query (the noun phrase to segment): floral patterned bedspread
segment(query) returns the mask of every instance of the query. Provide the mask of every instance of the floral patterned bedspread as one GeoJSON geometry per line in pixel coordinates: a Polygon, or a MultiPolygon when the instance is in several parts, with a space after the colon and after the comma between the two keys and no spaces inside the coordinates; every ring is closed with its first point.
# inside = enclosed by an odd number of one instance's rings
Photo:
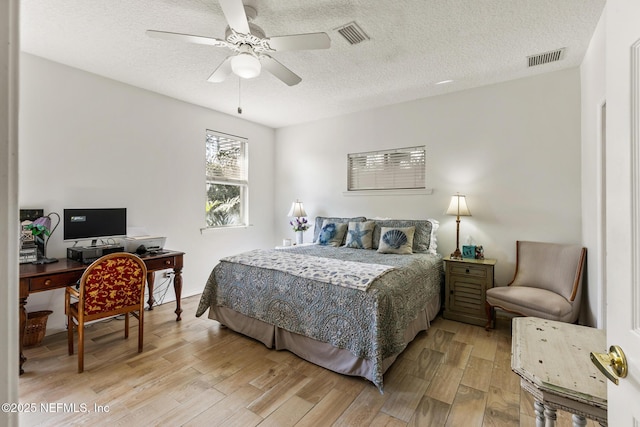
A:
{"type": "Polygon", "coordinates": [[[366,291],[336,285],[293,275],[277,270],[222,261],[213,269],[202,294],[196,316],[201,316],[213,305],[224,306],[246,315],[295,333],[348,350],[357,357],[372,361],[376,367],[376,375],[371,381],[382,390],[382,361],[386,358],[399,353],[406,347],[403,333],[409,323],[415,319],[433,296],[440,293],[443,274],[441,256],[421,253],[409,255],[381,254],[371,250],[309,245],[282,250],[309,256],[396,267],[373,281],[366,291]]]}
{"type": "Polygon", "coordinates": [[[386,265],[349,261],[294,253],[290,251],[258,249],[224,258],[220,261],[236,263],[281,271],[300,277],[366,291],[371,283],[380,276],[396,267],[386,265]]]}

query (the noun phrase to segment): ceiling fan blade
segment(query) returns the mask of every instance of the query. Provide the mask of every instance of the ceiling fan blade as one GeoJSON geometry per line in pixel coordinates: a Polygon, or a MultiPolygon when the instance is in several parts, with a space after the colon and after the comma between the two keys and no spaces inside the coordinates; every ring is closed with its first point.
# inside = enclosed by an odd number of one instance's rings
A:
{"type": "Polygon", "coordinates": [[[192,35],[186,34],[152,30],[147,30],[146,33],[149,37],[160,39],[181,41],[186,42],[207,45],[213,46],[228,47],[229,44],[226,41],[208,37],[192,35]]]}
{"type": "Polygon", "coordinates": [[[263,67],[272,74],[286,84],[290,86],[296,85],[301,82],[301,78],[279,62],[273,58],[267,55],[261,55],[260,58],[263,67]]]}
{"type": "Polygon", "coordinates": [[[212,73],[208,79],[209,82],[217,83],[223,81],[230,75],[232,71],[231,64],[231,60],[232,56],[229,56],[220,64],[216,70],[212,73]]]}
{"type": "Polygon", "coordinates": [[[227,21],[230,27],[237,32],[244,34],[249,34],[250,32],[249,25],[242,0],[218,0],[227,21]]]}
{"type": "Polygon", "coordinates": [[[325,33],[307,33],[309,34],[304,34],[272,37],[266,40],[271,48],[277,51],[321,49],[326,49],[330,47],[331,43],[329,36],[325,33]]]}

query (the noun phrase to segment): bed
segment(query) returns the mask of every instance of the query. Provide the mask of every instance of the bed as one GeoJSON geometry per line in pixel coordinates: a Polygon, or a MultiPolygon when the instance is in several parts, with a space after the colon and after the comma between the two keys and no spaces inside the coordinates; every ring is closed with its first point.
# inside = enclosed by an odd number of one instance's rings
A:
{"type": "Polygon", "coordinates": [[[419,332],[428,329],[429,323],[440,310],[443,275],[442,257],[437,254],[435,234],[438,224],[435,220],[368,220],[364,217],[348,218],[317,217],[313,244],[274,249],[258,249],[224,258],[213,268],[202,295],[196,315],[201,317],[208,309],[210,318],[238,332],[258,340],[270,348],[288,350],[306,360],[339,373],[365,377],[383,392],[383,374],[419,332]]]}

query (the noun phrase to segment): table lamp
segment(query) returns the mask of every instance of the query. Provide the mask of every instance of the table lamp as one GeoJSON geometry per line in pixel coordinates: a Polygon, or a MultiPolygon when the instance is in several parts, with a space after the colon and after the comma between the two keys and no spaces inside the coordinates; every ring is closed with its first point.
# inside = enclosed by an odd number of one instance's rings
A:
{"type": "Polygon", "coordinates": [[[467,206],[465,196],[458,193],[452,196],[451,199],[450,204],[446,212],[447,215],[456,215],[456,249],[451,255],[451,259],[462,259],[462,254],[459,248],[459,236],[460,220],[460,216],[472,216],[467,206]]]}
{"type": "Polygon", "coordinates": [[[292,224],[294,230],[296,233],[296,244],[303,244],[303,232],[309,228],[308,222],[306,218],[307,215],[304,209],[302,202],[298,200],[293,202],[290,210],[287,217],[293,217],[296,219],[289,222],[291,226],[292,224]]]}

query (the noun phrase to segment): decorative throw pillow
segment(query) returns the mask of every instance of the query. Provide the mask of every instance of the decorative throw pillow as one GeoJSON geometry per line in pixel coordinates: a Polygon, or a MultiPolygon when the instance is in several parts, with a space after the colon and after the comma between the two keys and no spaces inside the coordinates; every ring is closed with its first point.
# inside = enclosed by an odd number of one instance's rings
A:
{"type": "Polygon", "coordinates": [[[415,231],[415,227],[394,228],[386,227],[381,227],[381,235],[378,247],[378,252],[382,253],[403,254],[412,254],[413,239],[415,231]]]}
{"type": "Polygon", "coordinates": [[[318,242],[318,237],[320,233],[323,224],[325,220],[328,220],[329,222],[342,223],[348,224],[350,222],[362,222],[366,220],[365,216],[355,217],[332,217],[316,216],[314,224],[314,233],[313,242],[316,243],[318,242]]]}
{"type": "Polygon", "coordinates": [[[372,243],[373,231],[376,223],[372,221],[367,221],[365,222],[349,222],[346,239],[346,247],[361,249],[372,249],[372,243]]]}
{"type": "Polygon", "coordinates": [[[325,220],[318,236],[318,242],[320,245],[333,246],[337,247],[342,245],[342,242],[347,229],[348,225],[347,223],[340,223],[332,222],[325,220]]]}
{"type": "Polygon", "coordinates": [[[431,220],[409,220],[387,219],[373,219],[376,223],[373,235],[373,249],[377,249],[380,240],[382,227],[398,228],[411,227],[415,227],[412,250],[415,254],[424,252],[436,254],[437,244],[435,237],[435,233],[438,227],[437,221],[431,220]]]}

